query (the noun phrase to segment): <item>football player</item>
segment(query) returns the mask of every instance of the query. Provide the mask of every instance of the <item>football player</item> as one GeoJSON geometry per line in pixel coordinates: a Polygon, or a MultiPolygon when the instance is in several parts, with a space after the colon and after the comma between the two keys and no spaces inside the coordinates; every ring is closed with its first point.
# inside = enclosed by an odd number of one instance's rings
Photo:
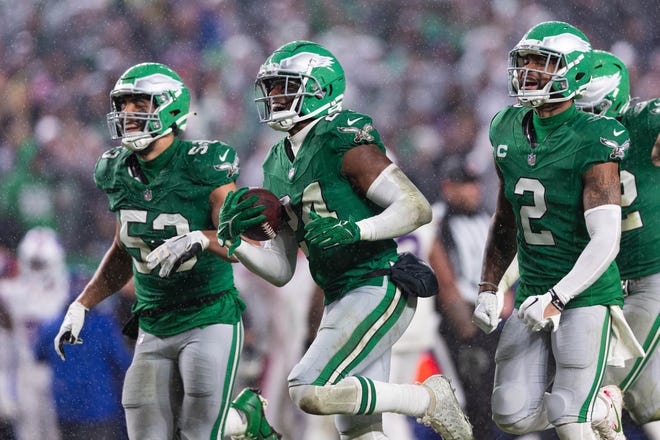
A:
{"type": "MultiPolygon", "coordinates": [[[[576,101],[576,106],[585,111],[619,120],[630,132],[631,148],[622,162],[620,174],[622,191],[622,226],[620,250],[616,259],[627,294],[623,312],[637,339],[643,346],[647,356],[628,363],[622,368],[607,368],[604,383],[618,385],[624,394],[625,406],[636,423],[641,425],[647,436],[654,439],[660,438],[660,390],[657,385],[660,381],[660,355],[657,349],[660,332],[660,210],[660,159],[660,103],[660,99],[656,98],[648,101],[631,102],[628,69],[619,58],[608,52],[595,50],[591,81],[582,97],[576,101]]],[[[601,393],[613,391],[607,386],[601,389],[601,393]]]]}
{"type": "Polygon", "coordinates": [[[57,318],[68,302],[70,284],[66,261],[66,253],[57,233],[49,227],[34,227],[27,232],[17,246],[17,262],[18,276],[0,280],[0,300],[6,309],[8,322],[11,323],[11,343],[15,345],[15,350],[7,349],[11,354],[11,364],[14,372],[7,380],[16,391],[8,392],[7,396],[16,396],[17,411],[15,425],[17,432],[17,438],[38,438],[47,439],[60,437],[56,417],[51,377],[52,372],[49,366],[37,360],[33,350],[37,343],[39,327],[57,318]]]}
{"type": "MultiPolygon", "coordinates": [[[[583,93],[591,77],[592,45],[581,31],[570,24],[551,21],[533,26],[509,53],[509,94],[517,99],[517,104],[503,109],[491,120],[490,135],[494,160],[500,183],[496,210],[488,237],[474,319],[483,328],[496,323],[499,316],[496,291],[499,282],[517,251],[520,274],[513,313],[504,326],[498,343],[492,407],[494,420],[503,430],[517,435],[554,428],[561,439],[593,438],[591,419],[608,417],[606,405],[616,407],[609,413],[614,417],[621,409],[620,396],[607,396],[607,403],[597,398],[607,361],[613,315],[610,306],[623,306],[619,274],[614,260],[619,248],[621,206],[618,167],[629,144],[628,131],[614,119],[592,117],[576,109],[574,99],[583,93]]],[[[611,431],[611,438],[623,438],[611,431]]]]}
{"type": "Polygon", "coordinates": [[[324,312],[317,334],[307,351],[288,377],[290,397],[308,414],[336,415],[335,424],[342,439],[384,439],[381,412],[394,412],[416,417],[448,439],[472,439],[471,426],[462,412],[447,379],[440,375],[432,376],[424,384],[404,385],[388,383],[391,347],[406,329],[415,311],[416,297],[402,293],[387,276],[369,276],[372,272],[389,268],[398,257],[395,239],[432,220],[430,204],[403,172],[387,158],[384,145],[370,115],[342,109],[345,86],[344,71],[336,56],[318,44],[306,41],[293,41],[277,49],[261,66],[256,81],[256,101],[261,122],[287,135],[272,147],[263,164],[264,186],[284,201],[288,220],[277,236],[261,248],[241,240],[240,208],[228,197],[221,210],[218,239],[250,270],[278,286],[286,284],[294,274],[298,247],[306,254],[312,276],[324,293],[324,312]]]}
{"type": "Polygon", "coordinates": [[[137,341],[133,360],[125,378],[122,399],[130,438],[189,438],[214,440],[222,435],[247,436],[254,439],[275,439],[280,437],[265,420],[260,395],[246,388],[230,406],[243,339],[241,315],[245,307],[235,288],[231,264],[227,261],[227,253],[214,238],[219,210],[227,194],[236,188],[235,181],[239,173],[239,160],[233,148],[219,141],[188,141],[180,139],[189,116],[190,93],[180,76],[167,66],[156,63],[143,63],[131,67],[122,74],[111,93],[112,111],[106,116],[112,139],[121,139],[121,145],[106,151],[97,162],[94,175],[96,185],[108,195],[110,209],[117,217],[115,237],[93,277],[69,308],[54,343],[56,351],[65,359],[63,344],[82,344],[81,334],[86,311],[117,291],[133,276],[137,300],[133,308],[137,341]]]}

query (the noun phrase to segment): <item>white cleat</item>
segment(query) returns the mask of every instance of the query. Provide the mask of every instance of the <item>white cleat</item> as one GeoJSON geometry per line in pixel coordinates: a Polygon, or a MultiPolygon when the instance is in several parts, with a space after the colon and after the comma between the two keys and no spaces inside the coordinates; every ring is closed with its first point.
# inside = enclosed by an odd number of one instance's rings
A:
{"type": "Polygon", "coordinates": [[[424,381],[423,385],[428,389],[430,396],[430,403],[425,415],[416,421],[430,427],[442,436],[443,440],[474,440],[472,427],[468,419],[463,412],[461,407],[455,395],[449,379],[441,375],[433,375],[424,381]]]}
{"type": "Polygon", "coordinates": [[[597,422],[593,422],[592,425],[596,439],[603,440],[626,440],[621,421],[623,402],[623,398],[621,390],[616,385],[609,385],[600,388],[598,396],[608,407],[608,413],[605,418],[597,422]]]}

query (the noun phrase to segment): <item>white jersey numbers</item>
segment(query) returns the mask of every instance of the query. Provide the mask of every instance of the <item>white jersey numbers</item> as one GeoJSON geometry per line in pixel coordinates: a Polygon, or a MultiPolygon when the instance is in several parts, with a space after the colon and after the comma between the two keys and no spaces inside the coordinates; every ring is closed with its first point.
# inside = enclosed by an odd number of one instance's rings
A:
{"type": "MultiPolygon", "coordinates": [[[[119,215],[120,223],[120,239],[125,248],[130,251],[131,249],[139,251],[139,259],[132,253],[133,260],[136,270],[141,273],[150,273],[145,262],[147,256],[155,246],[150,247],[143,239],[129,234],[129,228],[130,224],[147,224],[147,211],[141,210],[121,210],[119,215]]],[[[190,232],[188,220],[180,214],[176,213],[160,213],[154,220],[152,224],[152,230],[158,231],[164,230],[166,226],[173,226],[176,230],[176,235],[181,235],[190,232]]],[[[184,263],[178,268],[177,272],[189,270],[196,264],[198,258],[194,257],[184,263]]]]}
{"type": "Polygon", "coordinates": [[[532,231],[530,220],[539,219],[544,215],[547,210],[545,199],[545,188],[539,180],[527,178],[520,178],[516,184],[514,190],[515,194],[522,196],[525,192],[531,192],[533,196],[533,204],[520,207],[520,221],[523,229],[525,241],[531,245],[545,245],[550,246],[556,244],[550,230],[543,230],[539,232],[532,231]]]}
{"type": "MultiPolygon", "coordinates": [[[[626,170],[620,170],[620,176],[622,193],[621,204],[622,208],[630,206],[633,204],[638,195],[635,177],[633,174],[626,170]]],[[[643,223],[640,212],[638,210],[629,212],[622,218],[622,231],[628,231],[642,227],[643,223]]]]}

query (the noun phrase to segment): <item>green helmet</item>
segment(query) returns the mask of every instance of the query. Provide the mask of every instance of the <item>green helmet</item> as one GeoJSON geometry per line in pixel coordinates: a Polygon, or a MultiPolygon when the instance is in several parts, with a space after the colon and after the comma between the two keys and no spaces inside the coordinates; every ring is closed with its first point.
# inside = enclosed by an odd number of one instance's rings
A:
{"type": "Polygon", "coordinates": [[[170,68],[162,64],[156,63],[142,63],[134,66],[125,71],[116,83],[110,94],[112,106],[112,111],[107,114],[107,121],[112,139],[121,139],[124,147],[133,151],[143,150],[156,140],[175,131],[176,134],[184,131],[189,116],[190,94],[188,89],[179,75],[170,68]],[[150,100],[152,106],[148,112],[124,112],[122,108],[125,98],[130,95],[141,95],[150,100]],[[126,122],[139,120],[143,122],[144,126],[141,132],[132,132],[126,135],[126,122]]]}
{"type": "Polygon", "coordinates": [[[628,69],[618,57],[606,51],[594,50],[593,55],[592,78],[585,92],[576,102],[576,107],[582,110],[601,115],[612,117],[616,117],[626,110],[630,102],[630,90],[628,69]]]}
{"type": "Polygon", "coordinates": [[[580,30],[569,24],[562,22],[551,21],[541,23],[531,28],[509,54],[509,64],[508,68],[509,82],[509,95],[517,98],[518,103],[527,107],[537,107],[546,103],[562,102],[579,97],[586,87],[591,77],[591,58],[592,48],[589,40],[580,30]],[[542,56],[546,58],[545,68],[541,70],[527,67],[526,62],[529,55],[542,56]],[[539,74],[549,75],[551,79],[543,86],[536,87],[539,74]],[[526,88],[527,83],[531,83],[534,87],[526,88]]]}
{"type": "Polygon", "coordinates": [[[318,118],[341,110],[345,85],[344,70],[333,54],[319,44],[307,41],[293,41],[275,50],[260,67],[255,84],[255,99],[261,123],[266,122],[272,128],[282,131],[287,131],[301,121],[313,118],[318,118]],[[274,100],[284,97],[294,98],[288,110],[274,107],[274,100]],[[281,85],[283,92],[278,95],[269,95],[275,84],[281,85]]]}

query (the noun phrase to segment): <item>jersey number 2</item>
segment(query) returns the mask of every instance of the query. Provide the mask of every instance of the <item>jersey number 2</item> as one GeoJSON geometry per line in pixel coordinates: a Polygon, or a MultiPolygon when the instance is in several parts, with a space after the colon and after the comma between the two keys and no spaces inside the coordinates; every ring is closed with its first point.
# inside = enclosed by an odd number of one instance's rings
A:
{"type": "Polygon", "coordinates": [[[547,210],[547,205],[545,199],[545,187],[538,179],[522,178],[516,184],[514,190],[515,194],[522,196],[525,192],[531,192],[533,196],[533,204],[520,207],[520,218],[525,240],[529,245],[543,245],[550,246],[556,243],[550,230],[542,230],[538,232],[533,231],[531,225],[531,220],[540,219],[544,215],[547,210]]]}
{"type": "MultiPolygon", "coordinates": [[[[620,175],[622,192],[621,205],[623,209],[633,204],[638,195],[635,178],[633,174],[626,170],[621,170],[620,175]]],[[[622,218],[622,231],[628,231],[642,227],[643,223],[640,212],[638,210],[629,212],[622,218]]]]}

